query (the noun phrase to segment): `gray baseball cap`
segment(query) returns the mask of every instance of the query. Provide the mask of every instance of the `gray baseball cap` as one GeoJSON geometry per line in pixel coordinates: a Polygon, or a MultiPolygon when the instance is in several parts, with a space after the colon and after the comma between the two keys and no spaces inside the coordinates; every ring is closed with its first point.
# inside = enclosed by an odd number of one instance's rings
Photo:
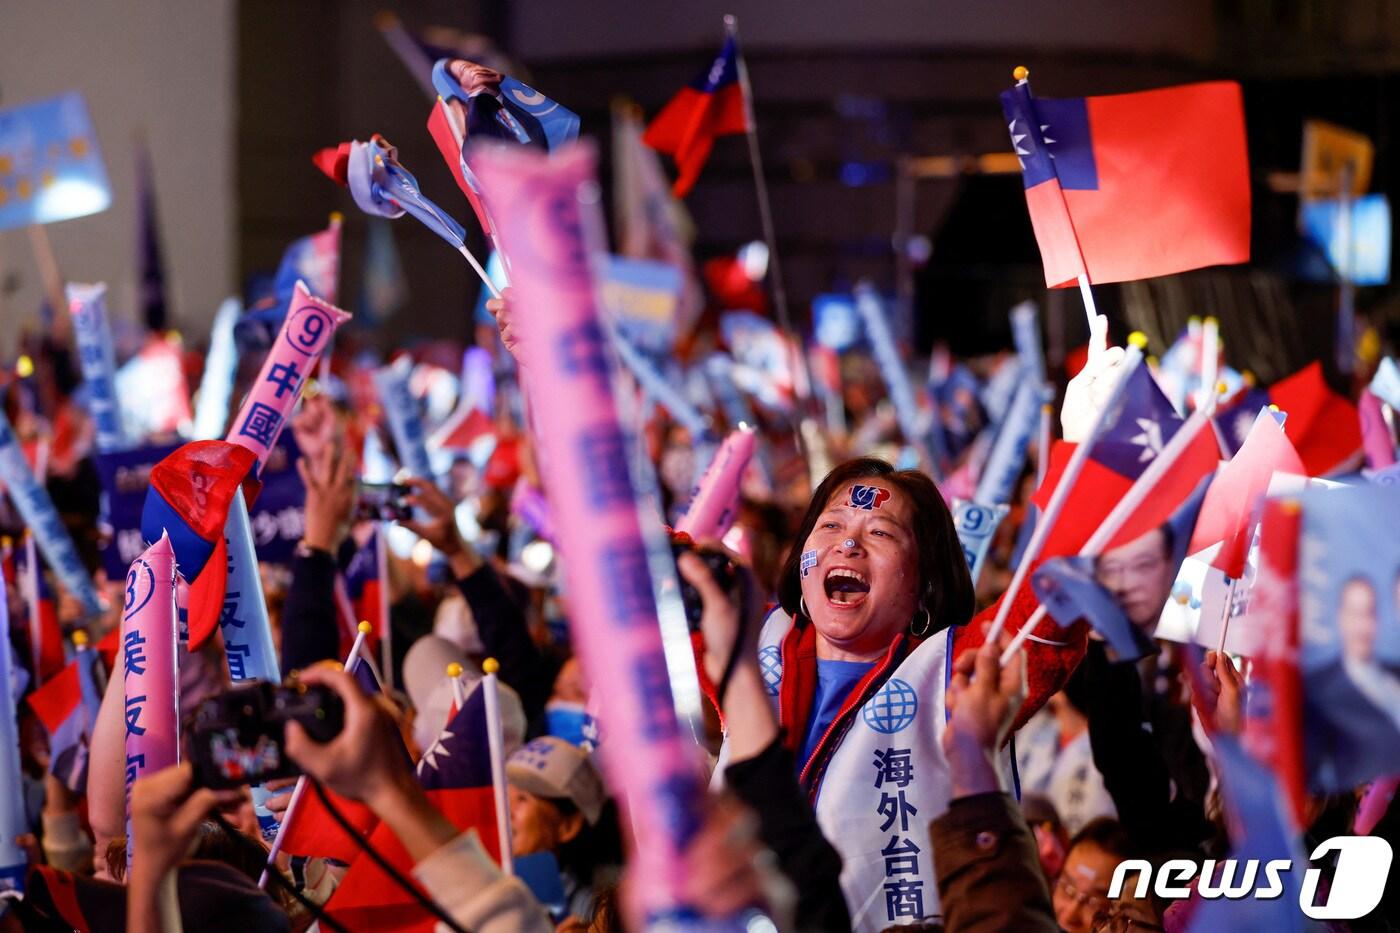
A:
{"type": "Polygon", "coordinates": [[[542,736],[519,748],[507,758],[506,771],[508,783],[526,792],[540,797],[568,799],[578,808],[590,825],[597,824],[607,797],[602,779],[589,754],[581,748],[555,736],[542,736]]]}

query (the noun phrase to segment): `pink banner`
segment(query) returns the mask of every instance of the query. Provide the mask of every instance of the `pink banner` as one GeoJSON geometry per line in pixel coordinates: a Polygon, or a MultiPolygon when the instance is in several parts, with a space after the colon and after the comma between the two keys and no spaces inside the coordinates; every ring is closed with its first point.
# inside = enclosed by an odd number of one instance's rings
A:
{"type": "Polygon", "coordinates": [[[261,471],[296,402],[307,377],[311,374],[321,353],[329,346],[335,330],[352,316],[348,313],[311,295],[303,282],[298,281],[284,324],[227,436],[227,441],[247,448],[255,453],[258,459],[257,471],[261,471]]]}
{"type": "Polygon", "coordinates": [[[756,436],[752,428],[740,427],[728,435],[702,476],[686,513],[677,523],[676,530],[688,534],[694,539],[721,538],[735,521],[738,514],[742,477],[755,450],[756,436]]]}
{"type": "MultiPolygon", "coordinates": [[[[168,536],[164,535],[131,563],[127,578],[121,632],[122,642],[126,768],[125,779],[128,809],[132,784],[139,777],[178,763],[179,756],[178,701],[174,554],[168,536]]],[[[128,828],[127,859],[130,866],[131,840],[128,828]]]]}
{"type": "Polygon", "coordinates": [[[600,719],[609,733],[604,762],[611,784],[627,807],[636,836],[634,887],[649,918],[666,915],[678,906],[683,875],[682,848],[697,826],[701,787],[691,745],[681,732],[673,701],[624,438],[612,391],[612,367],[600,325],[585,229],[595,223],[603,236],[596,205],[581,207],[581,200],[596,196],[596,157],[592,145],[580,142],[548,157],[525,147],[479,147],[469,158],[488,196],[504,250],[513,258],[514,303],[522,334],[517,353],[529,381],[535,432],[543,444],[542,471],[570,599],[572,637],[591,683],[606,686],[600,693],[600,719]]]}

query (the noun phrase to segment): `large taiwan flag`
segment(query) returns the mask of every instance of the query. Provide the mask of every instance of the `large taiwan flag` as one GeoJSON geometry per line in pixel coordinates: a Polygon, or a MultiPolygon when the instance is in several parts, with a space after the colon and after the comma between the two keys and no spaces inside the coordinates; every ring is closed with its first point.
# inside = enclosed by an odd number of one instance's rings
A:
{"type": "Polygon", "coordinates": [[[1042,255],[1047,287],[1073,285],[1080,274],[1099,284],[1148,278],[1207,266],[1247,262],[1250,254],[1250,184],[1241,88],[1236,82],[1209,82],[1120,95],[1056,99],[1033,97],[1025,80],[1000,95],[1014,149],[1021,164],[1029,212],[1042,255]]]}

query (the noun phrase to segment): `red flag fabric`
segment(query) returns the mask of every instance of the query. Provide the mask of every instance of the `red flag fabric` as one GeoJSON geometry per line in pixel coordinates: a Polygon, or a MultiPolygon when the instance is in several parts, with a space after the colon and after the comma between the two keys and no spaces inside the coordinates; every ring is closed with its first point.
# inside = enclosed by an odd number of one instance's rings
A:
{"type": "Polygon", "coordinates": [[[1225,545],[1211,564],[1235,579],[1242,578],[1254,524],[1254,508],[1260,496],[1265,495],[1274,472],[1302,474],[1305,468],[1273,412],[1264,411],[1259,413],[1241,448],[1221,470],[1206,495],[1188,550],[1193,553],[1223,541],[1225,545]]]}
{"type": "MultiPolygon", "coordinates": [[[[314,789],[307,786],[289,823],[283,832],[282,850],[291,855],[328,858],[347,863],[353,862],[362,852],[361,847],[340,827],[321,802],[314,789]]],[[[336,810],[364,837],[368,838],[378,824],[378,819],[366,805],[341,796],[326,787],[325,792],[336,810]]]]}
{"type": "Polygon", "coordinates": [[[1315,362],[1271,386],[1268,393],[1271,401],[1287,414],[1283,430],[1296,449],[1308,476],[1321,476],[1351,467],[1363,450],[1358,410],[1349,400],[1331,390],[1324,380],[1321,362],[1315,362]]]}
{"type": "Polygon", "coordinates": [[[646,129],[642,140],[650,147],[675,158],[679,172],[672,193],[679,199],[691,190],[709,156],[716,136],[745,133],[748,128],[742,90],[738,77],[738,54],[736,41],[730,36],[708,69],[673,97],[646,129]]]}
{"type": "Polygon", "coordinates": [[[1130,94],[1060,99],[1032,97],[1025,82],[1000,95],[1015,151],[1021,162],[1028,208],[1043,259],[1046,282],[1051,288],[1072,285],[1080,273],[1099,284],[1148,278],[1213,265],[1247,262],[1250,248],[1250,182],[1241,88],[1234,82],[1199,83],[1130,94]]]}
{"type": "Polygon", "coordinates": [[[25,699],[50,736],[55,735],[59,728],[77,707],[82,699],[81,684],[77,661],[67,665],[25,699]]]}

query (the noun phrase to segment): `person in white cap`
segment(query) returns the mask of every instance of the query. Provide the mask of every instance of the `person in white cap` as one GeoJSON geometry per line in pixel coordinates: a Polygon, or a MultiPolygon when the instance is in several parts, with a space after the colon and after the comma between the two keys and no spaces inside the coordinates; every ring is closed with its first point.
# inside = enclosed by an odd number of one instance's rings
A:
{"type": "Polygon", "coordinates": [[[554,736],[542,736],[523,746],[509,756],[506,766],[512,836],[512,853],[517,858],[548,852],[558,860],[568,913],[585,921],[592,917],[596,888],[614,881],[623,857],[615,807],[610,803],[600,774],[587,751],[554,736]]]}

